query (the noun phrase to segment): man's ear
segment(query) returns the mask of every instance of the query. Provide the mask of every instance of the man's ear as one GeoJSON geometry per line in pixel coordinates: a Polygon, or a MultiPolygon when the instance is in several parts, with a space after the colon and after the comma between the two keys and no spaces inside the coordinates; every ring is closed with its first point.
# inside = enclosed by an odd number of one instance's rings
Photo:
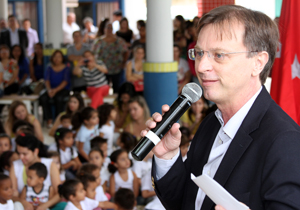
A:
{"type": "Polygon", "coordinates": [[[265,51],[261,51],[263,52],[258,52],[256,56],[255,54],[254,60],[255,58],[254,63],[254,68],[252,74],[252,76],[259,76],[260,74],[263,70],[269,59],[269,54],[265,51]]]}

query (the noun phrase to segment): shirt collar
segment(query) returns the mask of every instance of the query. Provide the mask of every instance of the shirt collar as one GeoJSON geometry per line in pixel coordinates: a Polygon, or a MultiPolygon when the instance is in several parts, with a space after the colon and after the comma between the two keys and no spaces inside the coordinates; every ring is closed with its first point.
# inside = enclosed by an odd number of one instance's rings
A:
{"type": "Polygon", "coordinates": [[[262,90],[262,86],[250,99],[243,107],[239,109],[237,113],[235,113],[233,117],[230,118],[230,119],[224,127],[224,122],[223,120],[221,111],[218,109],[216,110],[215,114],[220,123],[223,128],[223,130],[227,135],[230,139],[233,139],[241,125],[246,116],[253,104],[255,100],[261,91],[262,90]]]}

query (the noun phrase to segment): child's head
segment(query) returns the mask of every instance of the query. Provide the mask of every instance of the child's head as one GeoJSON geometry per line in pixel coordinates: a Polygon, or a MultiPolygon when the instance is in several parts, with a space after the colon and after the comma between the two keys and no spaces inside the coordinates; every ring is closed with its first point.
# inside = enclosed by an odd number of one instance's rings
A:
{"type": "Polygon", "coordinates": [[[34,186],[42,185],[48,174],[46,166],[42,163],[41,162],[37,162],[33,164],[28,168],[27,175],[27,185],[31,187],[36,187],[34,186]]]}
{"type": "Polygon", "coordinates": [[[128,132],[122,132],[120,135],[120,136],[117,141],[117,145],[121,147],[123,149],[127,151],[128,153],[133,150],[133,149],[136,145],[137,144],[137,140],[135,136],[128,132]]]}
{"type": "Polygon", "coordinates": [[[68,200],[72,202],[75,201],[79,202],[85,199],[86,193],[84,189],[83,184],[79,181],[81,180],[73,179],[69,179],[71,180],[66,180],[63,184],[59,186],[59,191],[58,189],[60,196],[61,196],[68,200]]]}
{"type": "Polygon", "coordinates": [[[125,188],[120,188],[115,194],[115,199],[114,197],[115,203],[118,207],[119,210],[132,210],[134,208],[135,204],[135,197],[133,192],[132,191],[132,190],[125,188]]]}
{"type": "Polygon", "coordinates": [[[19,159],[19,155],[15,152],[11,151],[6,151],[2,153],[0,157],[0,172],[3,172],[3,169],[7,170],[8,171],[9,171],[11,166],[12,166],[13,161],[14,161],[19,159]]]}
{"type": "Polygon", "coordinates": [[[80,111],[75,113],[72,118],[72,125],[74,130],[76,130],[83,124],[86,126],[94,126],[98,124],[99,122],[98,111],[91,107],[85,107],[80,111]]]}
{"type": "Polygon", "coordinates": [[[11,199],[12,199],[13,194],[12,183],[10,177],[2,173],[0,173],[0,203],[4,204],[7,201],[11,199]]]}
{"type": "Polygon", "coordinates": [[[108,169],[110,173],[114,173],[118,170],[122,169],[126,169],[130,167],[131,166],[131,162],[129,158],[128,159],[128,154],[125,150],[121,149],[120,149],[113,152],[110,157],[111,161],[112,162],[108,165],[108,169]]]}
{"type": "Polygon", "coordinates": [[[61,127],[63,128],[58,128],[55,133],[54,137],[56,142],[57,148],[57,149],[62,148],[72,147],[74,143],[73,134],[71,130],[67,128],[61,127]]]}
{"type": "Polygon", "coordinates": [[[93,175],[96,179],[97,184],[99,185],[101,184],[100,173],[100,168],[94,164],[90,163],[86,163],[84,164],[80,167],[80,168],[77,173],[77,176],[80,176],[85,174],[89,174],[93,175]]]}
{"type": "Polygon", "coordinates": [[[93,175],[89,174],[79,174],[77,178],[81,181],[84,187],[84,189],[86,192],[86,197],[90,198],[91,199],[95,199],[96,193],[96,189],[98,185],[96,179],[93,175]]]}
{"type": "Polygon", "coordinates": [[[104,161],[104,157],[103,153],[100,149],[96,148],[92,148],[90,152],[89,153],[89,163],[91,163],[95,165],[101,169],[102,166],[104,161]]]}
{"type": "Polygon", "coordinates": [[[71,124],[72,126],[71,121],[71,116],[67,114],[65,114],[61,116],[60,119],[60,120],[62,127],[66,128],[70,128],[71,124]]]}
{"type": "Polygon", "coordinates": [[[0,156],[3,152],[11,150],[12,148],[11,140],[10,139],[8,135],[4,133],[0,134],[0,156]]]}
{"type": "Polygon", "coordinates": [[[12,130],[15,135],[18,136],[22,133],[25,133],[29,134],[34,135],[34,128],[32,124],[24,120],[17,120],[13,125],[13,126],[12,130]]]}
{"type": "Polygon", "coordinates": [[[109,121],[111,120],[115,120],[117,112],[116,111],[114,105],[106,103],[103,104],[97,108],[97,109],[99,116],[100,121],[99,123],[99,127],[101,127],[109,121]]]}
{"type": "Polygon", "coordinates": [[[60,158],[60,154],[56,151],[48,151],[48,157],[52,159],[53,163],[56,165],[60,172],[62,169],[60,158]]]}
{"type": "Polygon", "coordinates": [[[105,139],[99,136],[95,137],[91,140],[91,148],[95,148],[100,149],[103,153],[105,159],[107,156],[107,150],[108,146],[107,143],[107,139],[105,139]]]}
{"type": "Polygon", "coordinates": [[[189,137],[188,136],[183,134],[181,137],[180,150],[183,158],[186,154],[187,154],[190,143],[189,137]]]}

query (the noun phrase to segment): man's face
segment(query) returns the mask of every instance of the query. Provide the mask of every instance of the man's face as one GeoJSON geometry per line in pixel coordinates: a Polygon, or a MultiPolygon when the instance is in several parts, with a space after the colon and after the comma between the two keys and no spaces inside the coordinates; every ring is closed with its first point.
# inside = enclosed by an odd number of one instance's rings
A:
{"type": "Polygon", "coordinates": [[[68,23],[72,23],[75,22],[76,18],[74,13],[73,15],[72,13],[67,16],[67,21],[68,23]]]}
{"type": "Polygon", "coordinates": [[[27,31],[31,26],[31,25],[30,21],[24,21],[23,24],[23,28],[27,31]]]}
{"type": "Polygon", "coordinates": [[[212,56],[222,53],[237,52],[243,52],[248,51],[243,42],[244,27],[240,24],[235,23],[231,23],[230,30],[227,30],[228,26],[223,26],[224,29],[221,34],[218,27],[211,24],[205,26],[199,33],[197,43],[195,47],[196,51],[204,50],[210,52],[210,58],[206,51],[203,57],[195,60],[195,67],[197,76],[204,91],[205,98],[214,102],[218,105],[229,105],[238,102],[240,97],[245,97],[245,94],[248,94],[259,81],[259,77],[253,77],[252,75],[254,64],[254,57],[250,58],[247,58],[247,53],[232,54],[224,55],[224,60],[220,61],[216,61],[212,56]]]}
{"type": "Polygon", "coordinates": [[[9,27],[12,28],[17,28],[17,22],[15,18],[16,17],[10,17],[8,20],[9,27]]]}

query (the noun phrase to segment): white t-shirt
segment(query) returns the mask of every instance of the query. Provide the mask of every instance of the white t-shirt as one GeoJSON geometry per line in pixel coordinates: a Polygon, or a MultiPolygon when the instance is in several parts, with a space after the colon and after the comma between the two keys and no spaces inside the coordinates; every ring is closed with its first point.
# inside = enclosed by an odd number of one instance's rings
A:
{"type": "MultiPolygon", "coordinates": [[[[80,203],[82,210],[91,210],[98,207],[99,206],[99,202],[97,201],[86,197],[85,200],[81,201],[80,202],[80,203]]],[[[80,210],[70,201],[68,201],[66,207],[65,206],[64,210],[80,210]]]]}
{"type": "Polygon", "coordinates": [[[116,191],[120,188],[124,188],[131,189],[133,192],[133,184],[134,178],[132,169],[127,169],[128,177],[129,178],[125,181],[122,179],[118,171],[117,170],[114,174],[115,184],[115,191],[116,191]]]}
{"type": "Polygon", "coordinates": [[[99,127],[99,133],[103,133],[104,134],[103,138],[106,139],[107,139],[107,147],[108,145],[107,153],[109,157],[110,155],[113,151],[113,140],[115,125],[113,121],[110,121],[110,126],[106,125],[107,124],[103,125],[100,129],[99,127]]]}
{"type": "Polygon", "coordinates": [[[188,63],[185,59],[181,58],[180,59],[178,65],[177,79],[179,83],[183,81],[185,78],[185,74],[188,70],[189,72],[189,67],[188,63]]]}
{"type": "Polygon", "coordinates": [[[141,179],[142,178],[150,171],[151,171],[152,164],[152,160],[151,158],[147,161],[138,161],[134,160],[133,164],[132,169],[136,174],[137,177],[141,179]]]}
{"type": "Polygon", "coordinates": [[[72,36],[74,31],[76,31],[80,30],[80,28],[74,21],[71,25],[71,26],[67,23],[65,23],[67,22],[63,23],[63,42],[66,43],[70,44],[73,43],[73,36],[72,36]]]}
{"type": "MultiPolygon", "coordinates": [[[[151,171],[150,171],[142,178],[141,183],[141,188],[142,192],[143,190],[154,191],[153,187],[152,186],[151,175],[151,171]]],[[[163,210],[165,209],[163,205],[161,203],[157,196],[153,196],[154,199],[145,206],[145,209],[150,210],[163,210]]]]}
{"type": "Polygon", "coordinates": [[[120,22],[117,20],[115,20],[112,24],[113,30],[114,35],[120,28],[120,22]]]}
{"type": "Polygon", "coordinates": [[[78,157],[78,155],[76,147],[73,146],[71,151],[71,147],[68,147],[64,150],[66,151],[64,151],[60,149],[59,148],[60,154],[61,164],[65,164],[72,160],[73,159],[77,157],[78,157]]]}
{"type": "Polygon", "coordinates": [[[14,205],[12,200],[8,200],[6,204],[1,204],[0,202],[0,210],[14,210],[14,205]]]}
{"type": "Polygon", "coordinates": [[[103,166],[102,166],[100,171],[101,185],[103,185],[105,181],[109,182],[109,178],[111,174],[108,170],[108,166],[111,161],[110,158],[106,157],[104,161],[103,166]]]}
{"type": "Polygon", "coordinates": [[[45,203],[46,202],[49,200],[50,186],[48,185],[44,185],[42,189],[39,193],[36,193],[33,188],[26,185],[26,201],[34,205],[34,206],[38,206],[39,204],[39,202],[45,203]]]}
{"type": "Polygon", "coordinates": [[[90,130],[85,127],[87,126],[82,125],[77,133],[76,137],[75,138],[76,141],[83,142],[84,144],[83,148],[86,154],[88,155],[91,149],[90,140],[97,136],[99,136],[99,134],[98,123],[94,128],[90,130]]]}
{"type": "Polygon", "coordinates": [[[108,199],[104,192],[103,188],[101,185],[96,188],[96,193],[95,200],[101,202],[108,201],[108,199]]]}

